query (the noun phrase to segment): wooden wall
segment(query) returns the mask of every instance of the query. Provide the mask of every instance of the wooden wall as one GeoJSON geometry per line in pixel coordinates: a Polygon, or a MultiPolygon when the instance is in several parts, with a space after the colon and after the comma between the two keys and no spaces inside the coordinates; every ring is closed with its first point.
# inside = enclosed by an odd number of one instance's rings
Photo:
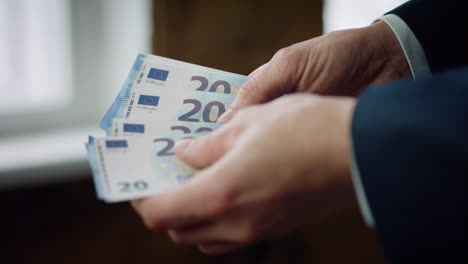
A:
{"type": "Polygon", "coordinates": [[[154,5],[155,19],[154,50],[155,54],[243,74],[247,74],[260,65],[268,61],[277,50],[295,43],[321,34],[322,28],[322,1],[300,1],[296,0],[282,1],[255,0],[221,1],[197,0],[156,0],[154,5]]]}

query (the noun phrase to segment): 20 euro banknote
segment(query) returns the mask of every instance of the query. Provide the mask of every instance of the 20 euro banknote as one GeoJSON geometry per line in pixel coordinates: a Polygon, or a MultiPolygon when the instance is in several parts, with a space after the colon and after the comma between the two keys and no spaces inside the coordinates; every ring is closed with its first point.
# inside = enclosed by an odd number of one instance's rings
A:
{"type": "Polygon", "coordinates": [[[194,137],[211,131],[221,126],[216,121],[234,99],[240,86],[247,81],[249,77],[147,54],[139,54],[136,59],[126,80],[113,103],[99,124],[107,133],[107,137],[90,138],[86,146],[98,197],[108,202],[125,201],[149,196],[174,187],[188,180],[196,170],[176,158],[172,150],[176,141],[185,137],[194,137]]]}
{"type": "Polygon", "coordinates": [[[242,84],[248,80],[247,76],[239,75],[192,64],[173,60],[153,55],[139,54],[136,59],[124,85],[118,95],[100,123],[102,129],[107,130],[112,127],[112,120],[116,118],[145,120],[149,121],[156,116],[162,116],[166,118],[183,122],[214,122],[227,108],[234,98],[242,84]]]}
{"type": "Polygon", "coordinates": [[[113,119],[112,126],[108,131],[108,136],[142,136],[161,135],[165,134],[169,135],[196,134],[210,132],[222,125],[223,124],[217,123],[189,122],[177,121],[163,117],[156,117],[149,121],[134,119],[113,119]]]}
{"type": "Polygon", "coordinates": [[[173,147],[176,141],[188,137],[194,137],[190,134],[182,135],[174,136],[140,137],[112,137],[90,138],[90,140],[86,145],[89,159],[92,169],[96,188],[99,198],[108,202],[114,202],[131,200],[150,196],[177,186],[188,180],[197,170],[191,167],[177,159],[173,151],[173,147]]]}

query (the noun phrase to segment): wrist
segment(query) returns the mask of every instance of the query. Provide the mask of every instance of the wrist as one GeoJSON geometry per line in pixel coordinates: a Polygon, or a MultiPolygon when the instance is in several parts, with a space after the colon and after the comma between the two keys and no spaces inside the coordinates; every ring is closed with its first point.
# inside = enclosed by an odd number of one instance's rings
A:
{"type": "Polygon", "coordinates": [[[386,22],[382,21],[378,21],[370,26],[363,28],[366,39],[372,51],[372,60],[380,65],[381,69],[376,76],[376,84],[383,83],[394,80],[405,78],[410,78],[412,75],[411,70],[403,50],[396,36],[386,22]]]}
{"type": "Polygon", "coordinates": [[[335,111],[335,116],[334,120],[335,124],[333,140],[330,150],[330,160],[334,160],[336,163],[333,167],[337,171],[331,172],[336,175],[341,175],[347,179],[346,182],[350,182],[350,164],[351,158],[350,154],[351,142],[351,127],[352,117],[356,101],[355,97],[338,97],[333,105],[331,111],[335,111]]]}
{"type": "Polygon", "coordinates": [[[330,194],[329,198],[332,203],[341,204],[346,201],[354,200],[355,194],[351,174],[351,163],[352,159],[351,154],[351,126],[356,100],[354,97],[332,97],[328,100],[327,106],[322,110],[327,112],[331,121],[329,129],[327,129],[329,135],[328,142],[326,147],[324,164],[328,164],[326,173],[329,179],[325,193],[330,194]]]}

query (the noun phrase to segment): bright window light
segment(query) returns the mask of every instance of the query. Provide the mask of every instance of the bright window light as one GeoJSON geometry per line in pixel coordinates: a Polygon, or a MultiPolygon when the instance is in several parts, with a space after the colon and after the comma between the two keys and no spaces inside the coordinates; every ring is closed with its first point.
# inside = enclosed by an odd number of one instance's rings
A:
{"type": "Polygon", "coordinates": [[[29,0],[0,0],[0,56],[2,60],[0,68],[0,94],[0,110],[3,115],[8,114],[62,106],[69,103],[72,94],[71,77],[70,17],[69,2],[61,0],[43,0],[39,1],[29,0]]]}
{"type": "Polygon", "coordinates": [[[333,31],[345,29],[363,27],[369,25],[376,19],[391,10],[407,1],[408,0],[333,0],[325,0],[324,3],[323,22],[324,28],[324,34],[333,31]]]}
{"type": "Polygon", "coordinates": [[[153,31],[152,0],[0,0],[0,124],[0,191],[3,187],[36,182],[48,182],[53,178],[66,179],[81,169],[80,175],[89,175],[89,169],[86,159],[86,152],[83,144],[89,134],[97,135],[105,133],[98,129],[98,123],[114,99],[120,89],[137,54],[141,52],[151,53],[151,42],[153,31]]]}

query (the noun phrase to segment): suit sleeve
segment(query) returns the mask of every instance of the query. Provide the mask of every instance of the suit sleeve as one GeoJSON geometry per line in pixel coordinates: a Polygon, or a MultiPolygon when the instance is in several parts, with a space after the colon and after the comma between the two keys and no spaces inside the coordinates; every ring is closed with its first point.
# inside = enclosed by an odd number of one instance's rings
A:
{"type": "Polygon", "coordinates": [[[358,99],[352,123],[352,139],[356,164],[369,206],[373,217],[376,230],[385,252],[392,263],[468,263],[467,253],[468,193],[468,67],[413,81],[401,81],[367,89],[358,99]]]}
{"type": "Polygon", "coordinates": [[[450,68],[459,67],[468,63],[468,1],[460,0],[412,0],[387,13],[388,14],[393,14],[404,20],[416,37],[423,48],[432,72],[439,72],[450,68]]]}

